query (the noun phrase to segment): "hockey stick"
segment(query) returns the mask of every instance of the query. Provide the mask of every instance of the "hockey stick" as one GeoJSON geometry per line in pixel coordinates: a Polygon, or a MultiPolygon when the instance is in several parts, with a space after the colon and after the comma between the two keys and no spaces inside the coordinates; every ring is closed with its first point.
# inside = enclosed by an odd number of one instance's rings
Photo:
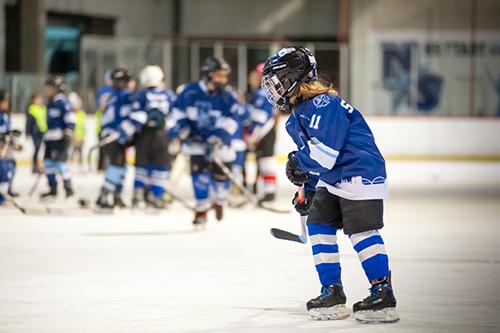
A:
{"type": "Polygon", "coordinates": [[[213,158],[214,161],[228,177],[231,181],[244,195],[247,199],[257,207],[269,211],[276,213],[287,214],[291,211],[268,206],[261,203],[259,201],[247,188],[239,183],[234,175],[224,163],[218,156],[214,155],[213,158]]]}
{"type": "Polygon", "coordinates": [[[40,181],[42,177],[42,173],[40,172],[39,172],[36,177],[35,181],[31,187],[29,192],[28,195],[29,197],[33,197],[32,196],[36,190],[40,181]]]}
{"type": "MultiPolygon", "coordinates": [[[[292,241],[304,244],[307,244],[307,237],[306,226],[307,216],[302,216],[301,214],[300,218],[301,222],[301,236],[281,229],[275,228],[270,228],[270,232],[273,237],[284,240],[292,241]]],[[[298,193],[298,199],[299,203],[303,203],[305,199],[301,188],[299,188],[298,193]]]]}
{"type": "Polygon", "coordinates": [[[118,132],[114,132],[101,140],[96,144],[90,148],[87,154],[87,162],[89,170],[90,171],[92,171],[91,161],[92,159],[92,153],[96,150],[117,140],[118,140],[119,136],[120,136],[118,132]]]}
{"type": "Polygon", "coordinates": [[[183,206],[189,210],[196,212],[196,211],[195,207],[191,205],[186,201],[180,197],[174,194],[167,189],[166,190],[167,194],[174,200],[177,201],[183,206]]]}

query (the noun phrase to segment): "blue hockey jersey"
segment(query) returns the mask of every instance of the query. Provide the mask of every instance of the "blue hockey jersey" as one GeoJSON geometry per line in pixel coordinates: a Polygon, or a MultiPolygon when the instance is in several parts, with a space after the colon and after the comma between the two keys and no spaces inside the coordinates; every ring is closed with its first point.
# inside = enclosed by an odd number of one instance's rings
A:
{"type": "Polygon", "coordinates": [[[361,113],[338,96],[331,94],[323,94],[301,103],[296,107],[286,123],[286,129],[299,149],[295,156],[300,169],[311,174],[311,179],[305,189],[312,186],[324,187],[331,193],[347,199],[356,200],[381,199],[387,196],[387,187],[385,162],[375,143],[373,135],[361,113]]]}
{"type": "Polygon", "coordinates": [[[249,139],[252,142],[257,143],[274,127],[275,123],[275,110],[271,103],[267,100],[265,92],[263,89],[258,89],[253,92],[251,97],[249,110],[250,124],[249,128],[252,134],[249,139]]]}
{"type": "Polygon", "coordinates": [[[65,132],[74,130],[75,124],[75,114],[68,101],[66,96],[62,93],[59,93],[47,103],[46,107],[47,111],[47,130],[44,135],[44,141],[55,141],[63,139],[65,132]]]}
{"type": "Polygon", "coordinates": [[[207,143],[213,138],[217,138],[226,146],[230,146],[231,140],[238,129],[238,122],[233,118],[240,113],[242,108],[237,99],[231,92],[227,91],[220,93],[209,93],[204,82],[200,81],[186,84],[183,91],[179,94],[175,103],[172,115],[173,124],[169,130],[170,137],[180,137],[184,141],[183,150],[186,154],[193,155],[203,155],[207,153],[207,143]]]}
{"type": "MultiPolygon", "coordinates": [[[[123,120],[120,126],[120,132],[122,136],[126,135],[126,141],[130,138],[132,134],[139,133],[145,126],[147,127],[160,128],[165,129],[165,135],[167,135],[166,129],[168,117],[174,102],[175,102],[175,95],[172,91],[159,88],[148,88],[141,91],[133,97],[132,110],[128,119],[123,120]]],[[[124,140],[123,136],[120,140],[124,140]]]]}
{"type": "Polygon", "coordinates": [[[5,112],[1,112],[0,110],[0,137],[1,137],[9,133],[11,129],[11,123],[9,114],[5,112]]]}
{"type": "Polygon", "coordinates": [[[120,124],[129,117],[132,107],[132,97],[130,91],[127,89],[114,89],[112,94],[108,98],[102,117],[101,123],[102,129],[102,134],[105,136],[115,132],[119,132],[120,124]]]}

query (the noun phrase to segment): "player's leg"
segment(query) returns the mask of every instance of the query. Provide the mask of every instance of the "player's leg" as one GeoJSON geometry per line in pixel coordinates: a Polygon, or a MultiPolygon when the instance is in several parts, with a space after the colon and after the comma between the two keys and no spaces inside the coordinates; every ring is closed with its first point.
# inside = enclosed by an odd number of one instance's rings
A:
{"type": "Polygon", "coordinates": [[[57,159],[58,153],[56,147],[55,141],[49,141],[45,143],[44,164],[44,172],[47,178],[49,189],[49,191],[41,194],[40,197],[42,199],[55,198],[57,195],[57,180],[56,176],[57,172],[57,162],[56,157],[57,159]]]}
{"type": "Polygon", "coordinates": [[[9,159],[8,162],[9,173],[11,174],[9,182],[8,194],[12,197],[14,197],[14,198],[19,196],[19,193],[15,192],[13,189],[13,182],[16,174],[17,168],[17,164],[15,159],[9,159]]]}
{"type": "Polygon", "coordinates": [[[196,201],[195,210],[196,210],[193,222],[194,225],[206,223],[207,219],[207,213],[211,206],[211,202],[209,196],[209,191],[211,180],[211,174],[209,168],[210,162],[202,155],[190,155],[190,165],[193,189],[196,201]]]}
{"type": "Polygon", "coordinates": [[[371,285],[369,296],[363,300],[354,304],[353,311],[357,319],[362,322],[394,322],[400,319],[395,309],[396,301],[392,287],[389,266],[389,262],[383,239],[378,230],[383,227],[383,200],[362,200],[356,201],[339,198],[343,218],[344,228],[344,232],[349,235],[352,244],[357,253],[365,273],[371,285]]]}
{"type": "MultiPolygon", "coordinates": [[[[232,165],[232,171],[238,184],[245,186],[244,176],[244,172],[246,155],[246,151],[236,151],[236,158],[232,165]]],[[[231,194],[229,198],[229,205],[236,207],[241,207],[242,203],[246,203],[246,198],[243,197],[241,192],[236,186],[232,186],[230,190],[231,194]]]]}
{"type": "Polygon", "coordinates": [[[349,313],[345,305],[346,299],[341,280],[341,268],[339,260],[339,251],[337,241],[337,230],[342,227],[342,219],[338,202],[338,198],[332,195],[325,188],[318,188],[307,220],[308,232],[311,242],[314,262],[322,286],[320,295],[307,303],[307,309],[312,319],[317,320],[328,320],[343,319],[348,317],[349,313]]]}
{"type": "Polygon", "coordinates": [[[151,135],[151,143],[149,151],[149,157],[152,167],[150,177],[151,186],[148,198],[149,204],[155,208],[162,209],[166,207],[166,202],[164,199],[164,195],[166,190],[171,168],[171,157],[168,151],[168,142],[163,128],[153,128],[151,135]]]}
{"type": "Polygon", "coordinates": [[[121,192],[126,172],[125,163],[125,148],[123,145],[113,142],[108,144],[104,150],[105,155],[109,158],[109,164],[106,170],[104,183],[101,189],[99,197],[96,203],[100,208],[111,208],[115,206],[123,207],[125,206],[121,198],[121,192]]]}
{"type": "Polygon", "coordinates": [[[274,156],[274,149],[276,138],[276,130],[272,129],[259,143],[256,150],[257,162],[258,160],[259,177],[262,179],[264,196],[260,200],[261,202],[274,201],[275,199],[277,189],[276,160],[274,156]]]}
{"type": "Polygon", "coordinates": [[[60,146],[59,153],[56,165],[57,165],[57,172],[63,180],[63,184],[65,192],[66,198],[73,196],[74,193],[72,185],[70,170],[67,162],[68,158],[69,148],[69,144],[61,140],[58,144],[60,146]]]}
{"type": "Polygon", "coordinates": [[[149,171],[147,167],[143,165],[138,165],[137,154],[136,157],[136,162],[133,188],[132,207],[137,207],[144,201],[145,197],[145,191],[147,186],[149,186],[149,171]]]}
{"type": "MultiPolygon", "coordinates": [[[[224,214],[224,207],[226,203],[228,196],[230,188],[230,180],[226,174],[216,163],[212,163],[212,176],[211,189],[213,194],[214,202],[212,207],[215,211],[217,221],[222,221],[224,214]]],[[[231,163],[227,162],[223,162],[230,171],[231,169],[231,163]]]]}
{"type": "Polygon", "coordinates": [[[9,180],[10,182],[8,162],[6,159],[0,159],[0,206],[5,202],[6,198],[8,196],[9,180]]]}
{"type": "Polygon", "coordinates": [[[133,188],[132,207],[138,207],[144,203],[145,201],[147,191],[150,185],[150,169],[148,155],[148,143],[145,139],[144,132],[140,132],[136,138],[135,147],[136,154],[135,157],[135,172],[133,188]]]}

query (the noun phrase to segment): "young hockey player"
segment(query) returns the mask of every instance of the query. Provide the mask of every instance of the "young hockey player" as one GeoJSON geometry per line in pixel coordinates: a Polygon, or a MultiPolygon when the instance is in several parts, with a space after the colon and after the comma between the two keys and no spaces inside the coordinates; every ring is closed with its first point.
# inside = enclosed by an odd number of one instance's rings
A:
{"type": "Polygon", "coordinates": [[[45,148],[44,161],[44,168],[48,181],[49,191],[40,195],[42,199],[55,198],[58,191],[57,187],[58,183],[57,179],[57,175],[62,176],[66,197],[73,196],[73,190],[70,177],[69,168],[67,164],[68,152],[73,136],[75,124],[75,115],[64,93],[66,85],[63,77],[55,76],[45,81],[45,93],[48,99],[46,107],[47,113],[46,117],[47,125],[47,129],[44,135],[45,148]]]}
{"type": "Polygon", "coordinates": [[[13,193],[11,189],[16,167],[16,163],[14,157],[14,151],[18,151],[22,149],[22,146],[19,141],[20,141],[21,132],[17,130],[12,130],[11,126],[10,111],[10,95],[5,91],[0,89],[0,206],[4,203],[7,197],[16,197],[18,194],[13,193]]]}
{"type": "Polygon", "coordinates": [[[121,123],[128,118],[131,111],[131,94],[128,88],[128,84],[132,77],[129,71],[123,68],[118,68],[112,71],[111,77],[113,84],[113,91],[107,100],[101,121],[102,130],[101,135],[103,141],[112,136],[114,140],[103,146],[103,152],[108,161],[105,175],[105,179],[98,198],[96,204],[99,208],[106,209],[112,209],[113,207],[124,208],[126,206],[121,197],[121,193],[123,188],[123,183],[126,173],[126,151],[128,140],[132,135],[134,130],[132,126],[124,127],[120,127],[121,123]],[[125,131],[125,133],[120,133],[120,131],[125,131]]]}
{"type": "Polygon", "coordinates": [[[207,219],[207,212],[212,206],[215,210],[217,220],[223,220],[223,206],[225,202],[229,186],[228,177],[213,161],[213,154],[217,154],[218,158],[224,162],[230,169],[230,164],[235,158],[235,154],[231,146],[231,140],[238,127],[238,123],[233,118],[241,112],[241,107],[234,95],[226,89],[230,67],[224,60],[216,58],[208,58],[201,68],[201,81],[186,84],[177,98],[172,114],[174,125],[168,132],[171,137],[178,137],[183,141],[182,150],[185,154],[190,156],[190,162],[193,187],[196,200],[196,211],[193,224],[204,224],[207,219]],[[214,203],[210,195],[210,190],[213,191],[214,203]]]}
{"type": "Polygon", "coordinates": [[[342,285],[336,232],[341,229],[348,235],[371,285],[370,296],[354,304],[353,309],[356,319],[362,322],[396,322],[399,318],[395,310],[396,302],[391,283],[388,259],[383,240],[378,230],[383,227],[383,200],[387,195],[385,162],[376,145],[372,134],[361,113],[337,95],[330,85],[317,78],[315,57],[308,49],[300,47],[288,47],[280,50],[267,60],[263,73],[262,85],[266,90],[268,100],[277,108],[290,109],[292,113],[286,124],[286,129],[299,149],[289,154],[286,169],[287,176],[294,185],[304,186],[306,200],[301,204],[295,195],[294,203],[297,211],[304,215],[308,215],[307,224],[312,245],[313,257],[322,287],[321,295],[307,303],[307,309],[313,319],[341,319],[350,315],[345,307],[346,299],[342,285]]]}
{"type": "MultiPolygon", "coordinates": [[[[163,198],[165,191],[171,166],[170,156],[168,150],[167,127],[167,118],[175,98],[174,92],[164,89],[164,71],[158,66],[146,66],[139,74],[140,85],[144,88],[134,98],[132,109],[129,119],[122,121],[121,128],[132,128],[136,136],[135,145],[136,153],[134,191],[132,203],[134,207],[145,199],[148,205],[158,209],[165,208],[165,202],[163,198]]],[[[120,133],[130,135],[132,131],[128,133],[124,130],[120,133]]]]}
{"type": "Polygon", "coordinates": [[[274,201],[277,188],[276,165],[276,160],[274,156],[274,148],[276,140],[276,108],[266,100],[265,92],[260,86],[264,64],[262,62],[249,74],[249,85],[252,90],[249,104],[250,124],[249,128],[250,134],[247,138],[247,144],[250,150],[254,151],[257,159],[258,173],[263,185],[263,196],[260,200],[261,202],[274,201]]]}

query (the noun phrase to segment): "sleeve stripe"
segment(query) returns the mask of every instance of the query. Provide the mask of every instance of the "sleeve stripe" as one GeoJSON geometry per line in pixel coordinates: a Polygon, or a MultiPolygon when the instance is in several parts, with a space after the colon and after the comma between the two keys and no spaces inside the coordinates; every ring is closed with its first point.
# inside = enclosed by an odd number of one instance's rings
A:
{"type": "Polygon", "coordinates": [[[314,137],[308,141],[308,146],[310,150],[310,157],[320,165],[325,168],[330,170],[335,165],[337,156],[339,155],[339,152],[329,147],[314,137]]]}

